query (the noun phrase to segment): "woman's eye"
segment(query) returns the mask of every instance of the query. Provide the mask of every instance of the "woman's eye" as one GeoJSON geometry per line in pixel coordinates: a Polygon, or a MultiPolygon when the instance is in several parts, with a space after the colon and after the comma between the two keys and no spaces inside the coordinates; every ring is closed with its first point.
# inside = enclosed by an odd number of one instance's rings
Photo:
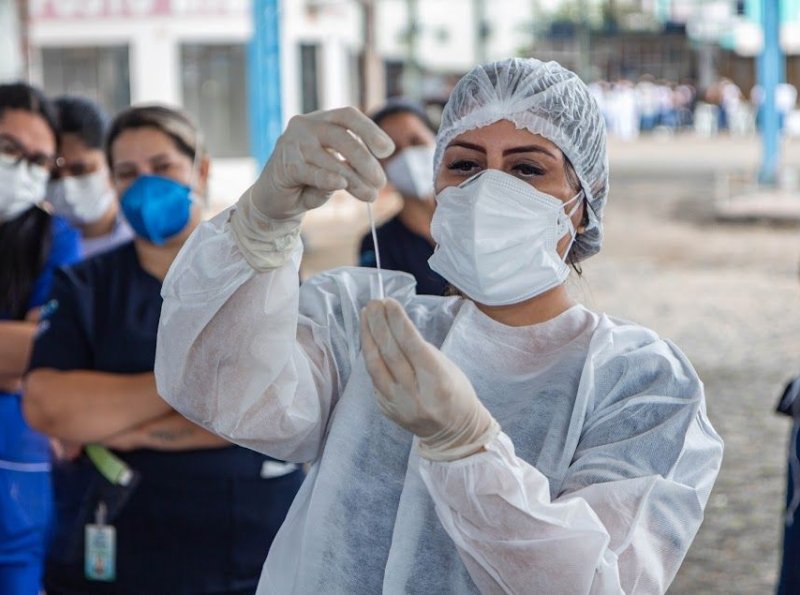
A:
{"type": "Polygon", "coordinates": [[[545,173],[542,168],[531,164],[521,163],[523,164],[518,164],[513,167],[512,171],[523,177],[531,177],[543,175],[545,173]]]}
{"type": "Polygon", "coordinates": [[[453,162],[448,165],[448,169],[455,172],[460,173],[468,173],[475,172],[479,166],[476,162],[467,160],[458,160],[453,162]]]}
{"type": "Polygon", "coordinates": [[[119,171],[114,172],[114,178],[119,182],[127,182],[133,180],[138,175],[137,172],[129,170],[125,170],[119,171]]]}
{"type": "Polygon", "coordinates": [[[153,166],[153,172],[160,175],[168,173],[171,169],[173,164],[168,162],[164,163],[160,163],[153,166]]]}

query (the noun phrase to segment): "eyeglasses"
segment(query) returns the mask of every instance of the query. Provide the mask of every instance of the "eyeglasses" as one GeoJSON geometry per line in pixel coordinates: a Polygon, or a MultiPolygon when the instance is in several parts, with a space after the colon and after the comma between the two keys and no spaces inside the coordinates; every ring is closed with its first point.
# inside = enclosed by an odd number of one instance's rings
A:
{"type": "Polygon", "coordinates": [[[57,160],[55,156],[40,152],[28,152],[23,144],[17,139],[11,135],[4,133],[0,133],[0,158],[11,165],[16,165],[24,160],[31,166],[45,170],[49,172],[53,170],[57,164],[57,160]]]}

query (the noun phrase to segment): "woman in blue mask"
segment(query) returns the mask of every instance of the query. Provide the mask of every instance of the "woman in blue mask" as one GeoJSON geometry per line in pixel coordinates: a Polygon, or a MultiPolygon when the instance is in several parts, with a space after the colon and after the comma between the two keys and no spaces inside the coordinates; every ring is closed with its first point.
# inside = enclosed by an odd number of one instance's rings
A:
{"type": "Polygon", "coordinates": [[[26,368],[38,321],[50,289],[55,268],[78,259],[78,236],[62,219],[52,216],[42,208],[48,179],[56,164],[58,132],[51,104],[39,90],[24,84],[0,85],[0,593],[35,595],[39,590],[45,546],[45,531],[51,509],[50,470],[50,451],[47,438],[33,431],[23,420],[20,403],[21,378],[26,368]]]}
{"type": "Polygon", "coordinates": [[[329,271],[297,287],[295,280],[302,250],[297,238],[303,213],[324,203],[334,191],[344,189],[363,201],[373,201],[385,180],[378,160],[393,153],[392,140],[364,115],[350,108],[293,117],[258,181],[226,212],[196,230],[165,281],[156,375],[164,398],[195,421],[231,439],[272,456],[314,464],[265,563],[258,593],[662,593],[667,590],[697,531],[721,461],[722,444],[706,416],[702,383],[683,353],[647,328],[592,311],[575,301],[565,286],[572,262],[583,261],[599,251],[608,183],[605,128],[598,107],[579,77],[557,64],[530,59],[512,59],[476,67],[457,83],[444,110],[431,172],[437,199],[430,232],[437,245],[428,263],[461,293],[450,297],[414,294],[414,279],[406,273],[347,268],[329,271]]]}
{"type": "Polygon", "coordinates": [[[46,328],[35,343],[24,403],[25,413],[31,425],[59,440],[67,456],[55,466],[56,529],[44,579],[48,593],[248,593],[255,588],[264,548],[268,548],[302,479],[301,469],[233,445],[186,420],[159,397],[153,373],[162,282],[179,249],[201,220],[210,164],[193,123],[181,112],[160,106],[134,107],[115,117],[106,142],[107,157],[122,211],[136,234],[134,240],[57,274],[46,328]]]}

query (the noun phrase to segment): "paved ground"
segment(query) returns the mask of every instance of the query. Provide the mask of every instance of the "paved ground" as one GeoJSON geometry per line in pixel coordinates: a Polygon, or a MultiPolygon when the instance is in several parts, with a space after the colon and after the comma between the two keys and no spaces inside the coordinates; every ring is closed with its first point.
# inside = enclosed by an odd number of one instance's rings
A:
{"type": "MultiPolygon", "coordinates": [[[[675,593],[768,593],[774,590],[782,534],[781,509],[784,496],[784,462],[789,423],[772,412],[785,380],[800,372],[800,285],[797,272],[800,261],[800,227],[759,224],[720,224],[711,217],[715,173],[751,170],[758,157],[758,143],[704,142],[612,147],[612,171],[618,172],[609,205],[606,250],[587,266],[586,282],[598,308],[618,313],[652,327],[679,344],[689,356],[706,384],[709,416],[727,444],[723,468],[708,507],[705,522],[670,592],[675,593]]],[[[796,165],[800,162],[800,144],[785,146],[785,162],[796,165]]]]}
{"type": "MultiPolygon", "coordinates": [[[[797,268],[800,261],[800,226],[762,223],[719,223],[712,217],[715,176],[722,172],[747,172],[758,163],[759,147],[756,140],[700,140],[686,137],[611,144],[612,192],[606,215],[607,242],[603,252],[585,264],[584,278],[572,286],[577,296],[591,307],[650,326],[679,345],[686,352],[706,384],[709,417],[726,442],[724,466],[707,509],[706,520],[670,592],[675,593],[770,593],[774,587],[782,529],[781,511],[784,494],[784,459],[789,423],[772,412],[779,393],[788,377],[800,373],[800,287],[797,268]]],[[[352,263],[356,242],[366,223],[360,204],[337,212],[320,212],[309,218],[306,234],[311,249],[306,262],[306,273],[330,266],[352,263]]],[[[800,142],[784,147],[786,161],[800,166],[800,142]]],[[[389,200],[381,204],[381,214],[392,209],[389,200]]]]}

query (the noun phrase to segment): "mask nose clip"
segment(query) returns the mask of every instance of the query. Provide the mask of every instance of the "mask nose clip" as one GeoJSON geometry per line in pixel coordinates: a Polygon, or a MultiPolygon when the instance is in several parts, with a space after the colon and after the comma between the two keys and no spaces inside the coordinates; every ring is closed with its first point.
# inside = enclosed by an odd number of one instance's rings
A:
{"type": "Polygon", "coordinates": [[[488,169],[485,169],[479,172],[478,172],[462,182],[458,186],[458,188],[465,188],[469,186],[476,181],[488,171],[488,169]]]}

